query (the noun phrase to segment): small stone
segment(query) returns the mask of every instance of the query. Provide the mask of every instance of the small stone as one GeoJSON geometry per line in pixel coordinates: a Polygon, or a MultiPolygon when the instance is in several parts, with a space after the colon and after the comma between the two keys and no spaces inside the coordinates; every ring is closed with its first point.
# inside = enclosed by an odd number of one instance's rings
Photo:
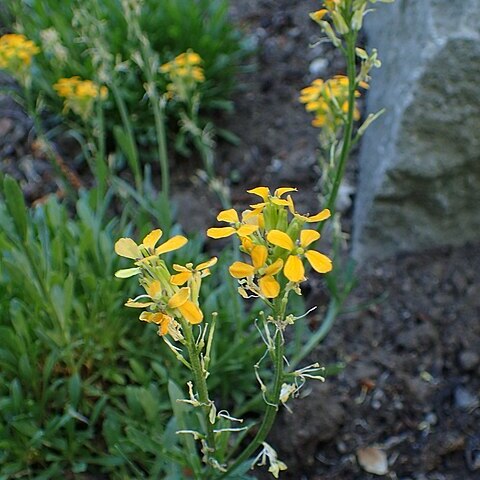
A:
{"type": "Polygon", "coordinates": [[[357,457],[359,465],[367,472],[377,475],[386,475],[388,472],[388,462],[386,453],[382,450],[375,447],[357,448],[357,457]]]}
{"type": "Polygon", "coordinates": [[[462,409],[467,410],[474,406],[474,405],[478,403],[478,399],[468,390],[462,386],[458,386],[455,390],[454,394],[455,406],[462,409]]]}
{"type": "Polygon", "coordinates": [[[310,74],[316,77],[324,75],[328,66],[328,60],[324,58],[316,58],[310,63],[309,70],[310,74]]]}
{"type": "Polygon", "coordinates": [[[480,363],[480,355],[473,351],[464,351],[460,353],[458,360],[459,360],[459,364],[463,371],[468,372],[473,371],[480,363]]]}

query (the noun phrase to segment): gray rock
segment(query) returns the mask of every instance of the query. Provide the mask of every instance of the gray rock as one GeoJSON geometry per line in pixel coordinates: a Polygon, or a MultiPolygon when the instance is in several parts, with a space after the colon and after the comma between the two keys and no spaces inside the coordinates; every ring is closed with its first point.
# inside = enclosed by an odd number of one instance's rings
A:
{"type": "Polygon", "coordinates": [[[459,358],[459,363],[462,370],[468,372],[474,370],[480,363],[480,355],[473,351],[466,350],[460,353],[459,358]]]}
{"type": "Polygon", "coordinates": [[[377,47],[384,65],[373,73],[372,87],[367,100],[367,110],[372,113],[385,107],[388,111],[368,129],[361,147],[359,184],[354,222],[353,250],[355,258],[384,257],[402,251],[414,251],[441,245],[458,245],[477,238],[480,227],[480,110],[480,90],[478,86],[478,66],[480,62],[480,2],[476,0],[453,2],[449,0],[431,0],[413,1],[399,0],[392,4],[378,6],[375,13],[367,16],[366,29],[371,47],[377,47]]]}

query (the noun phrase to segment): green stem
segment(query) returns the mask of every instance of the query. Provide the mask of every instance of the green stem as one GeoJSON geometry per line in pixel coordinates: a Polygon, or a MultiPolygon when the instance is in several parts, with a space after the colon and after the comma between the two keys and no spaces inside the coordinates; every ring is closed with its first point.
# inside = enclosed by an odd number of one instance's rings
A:
{"type": "Polygon", "coordinates": [[[136,188],[139,193],[142,194],[143,185],[141,169],[138,150],[134,134],[126,104],[118,88],[114,79],[113,78],[109,85],[112,92],[121,117],[123,126],[128,137],[129,151],[125,152],[126,156],[134,175],[136,188]]]}
{"type": "MultiPolygon", "coordinates": [[[[343,138],[342,147],[335,175],[332,189],[329,194],[326,207],[334,214],[339,188],[344,175],[347,161],[352,147],[353,127],[354,122],[355,102],[356,79],[355,51],[357,32],[351,31],[346,38],[347,74],[349,82],[348,109],[343,138]]],[[[319,223],[319,230],[321,231],[325,222],[319,223]]]]}
{"type": "Polygon", "coordinates": [[[200,352],[195,342],[191,325],[183,322],[183,329],[185,336],[186,344],[188,352],[195,385],[198,393],[199,401],[203,404],[202,409],[204,414],[204,418],[207,437],[207,444],[215,453],[215,438],[212,425],[209,419],[209,415],[211,406],[211,402],[209,398],[208,390],[205,373],[201,364],[200,357],[200,352]]]}
{"type": "Polygon", "coordinates": [[[224,479],[250,457],[255,451],[266,439],[272,427],[278,411],[280,398],[281,388],[284,375],[284,341],[280,330],[277,330],[275,338],[275,353],[274,376],[273,385],[269,396],[267,405],[262,423],[257,433],[254,438],[230,467],[228,471],[217,477],[217,480],[224,479]]]}

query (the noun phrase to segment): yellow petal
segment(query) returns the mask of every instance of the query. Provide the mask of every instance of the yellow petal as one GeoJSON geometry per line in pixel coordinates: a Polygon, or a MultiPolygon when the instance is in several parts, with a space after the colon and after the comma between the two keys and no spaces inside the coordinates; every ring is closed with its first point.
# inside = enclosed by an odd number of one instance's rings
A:
{"type": "Polygon", "coordinates": [[[326,9],[322,9],[318,10],[309,14],[309,15],[312,19],[313,20],[317,22],[321,21],[323,18],[328,12],[328,10],[326,9]]]}
{"type": "Polygon", "coordinates": [[[169,282],[175,285],[180,286],[186,283],[192,275],[192,273],[188,271],[186,272],[182,272],[178,274],[174,275],[172,275],[169,282]]]}
{"type": "Polygon", "coordinates": [[[231,275],[235,278],[245,278],[254,275],[255,271],[255,268],[251,265],[247,264],[243,262],[237,262],[239,261],[235,262],[229,267],[229,271],[231,275]]]}
{"type": "Polygon", "coordinates": [[[186,238],[180,235],[177,235],[168,240],[164,243],[158,247],[156,248],[155,252],[157,255],[165,253],[176,250],[184,246],[188,241],[186,238]]]}
{"type": "Polygon", "coordinates": [[[249,205],[251,209],[263,211],[264,208],[266,204],[267,203],[263,202],[261,203],[253,204],[249,205]]]}
{"type": "Polygon", "coordinates": [[[208,236],[215,239],[224,238],[230,236],[236,232],[235,228],[231,227],[219,227],[217,228],[209,228],[207,231],[207,236],[208,236]]]}
{"type": "Polygon", "coordinates": [[[248,190],[247,189],[247,193],[250,193],[259,196],[266,202],[270,194],[270,191],[268,187],[256,187],[256,188],[248,190]]]}
{"type": "Polygon", "coordinates": [[[282,187],[277,189],[276,189],[274,193],[274,196],[279,198],[280,197],[284,195],[286,193],[292,192],[296,192],[297,190],[297,188],[287,187],[282,187]]]}
{"type": "Polygon", "coordinates": [[[154,249],[156,244],[163,234],[162,230],[158,229],[151,231],[148,235],[146,235],[142,242],[143,246],[150,250],[154,249]]]}
{"type": "Polygon", "coordinates": [[[217,257],[212,257],[211,259],[198,265],[194,270],[201,271],[208,268],[209,268],[213,266],[217,263],[218,259],[217,257]]]}
{"type": "Polygon", "coordinates": [[[196,324],[200,323],[203,319],[203,314],[199,307],[189,300],[188,300],[177,308],[182,315],[188,322],[192,324],[196,324]]]}
{"type": "Polygon", "coordinates": [[[158,295],[161,291],[161,285],[160,281],[156,280],[154,280],[145,288],[147,293],[152,299],[158,295]]]}
{"type": "Polygon", "coordinates": [[[177,308],[183,304],[187,301],[190,295],[190,288],[188,287],[184,287],[171,297],[168,303],[168,307],[173,308],[177,308]]]}
{"type": "Polygon", "coordinates": [[[320,273],[326,273],[332,270],[333,266],[331,260],[325,255],[313,250],[308,250],[305,254],[306,257],[313,269],[320,273]]]}
{"type": "Polygon", "coordinates": [[[166,315],[164,319],[161,323],[158,330],[158,334],[161,336],[162,336],[166,335],[169,331],[169,326],[171,319],[172,321],[171,317],[167,316],[166,315]]]}
{"type": "Polygon", "coordinates": [[[184,266],[176,264],[173,264],[173,269],[178,272],[186,272],[190,271],[189,269],[184,266]]]}
{"type": "Polygon", "coordinates": [[[230,210],[225,210],[220,212],[217,217],[217,220],[220,221],[232,223],[238,223],[239,221],[239,217],[237,212],[233,209],[228,209],[230,210]]]}
{"type": "Polygon", "coordinates": [[[252,259],[252,262],[255,268],[258,269],[264,266],[266,262],[268,255],[268,250],[265,246],[261,245],[256,245],[252,250],[250,254],[252,259]]]}
{"type": "Polygon", "coordinates": [[[242,247],[246,253],[250,253],[252,249],[253,249],[255,245],[252,240],[247,237],[241,237],[240,239],[242,247]]]}
{"type": "Polygon", "coordinates": [[[118,255],[126,258],[135,259],[142,257],[142,255],[138,246],[132,239],[128,238],[120,238],[115,244],[115,251],[118,255]]]}
{"type": "Polygon", "coordinates": [[[301,282],[304,278],[304,267],[302,262],[299,257],[294,255],[290,255],[287,260],[285,264],[284,271],[285,276],[291,281],[296,283],[301,282]]]}
{"type": "Polygon", "coordinates": [[[329,209],[325,209],[315,215],[307,217],[307,222],[311,223],[315,222],[319,222],[328,219],[331,215],[331,213],[329,209]]]}
{"type": "Polygon", "coordinates": [[[272,203],[279,206],[289,206],[289,204],[288,200],[284,199],[280,199],[273,197],[272,196],[271,201],[272,203]]]}
{"type": "Polygon", "coordinates": [[[133,308],[145,308],[149,306],[153,305],[153,302],[135,302],[134,300],[130,299],[125,303],[125,306],[133,308]]]}
{"type": "Polygon", "coordinates": [[[266,275],[259,279],[259,287],[263,294],[267,298],[275,298],[279,295],[280,291],[280,286],[278,282],[270,275],[266,275]]]}
{"type": "Polygon", "coordinates": [[[283,260],[281,259],[277,259],[274,263],[265,269],[264,275],[275,275],[280,272],[283,266],[283,260]]]}
{"type": "Polygon", "coordinates": [[[320,233],[314,230],[306,229],[307,230],[302,230],[300,234],[300,243],[301,247],[305,248],[320,238],[320,233]]]}
{"type": "Polygon", "coordinates": [[[274,245],[275,245],[290,251],[295,248],[293,241],[286,233],[279,230],[271,230],[267,236],[267,240],[274,245]]]}
{"type": "Polygon", "coordinates": [[[131,268],[127,269],[124,269],[120,270],[115,273],[115,277],[120,278],[128,278],[138,274],[141,272],[141,268],[131,268]]]}
{"type": "Polygon", "coordinates": [[[158,325],[170,318],[166,315],[162,313],[158,312],[156,313],[146,312],[142,312],[139,318],[141,320],[149,323],[153,323],[158,325]]]}
{"type": "Polygon", "coordinates": [[[241,237],[245,237],[250,235],[259,229],[259,225],[250,225],[247,224],[243,225],[238,229],[236,233],[241,237]]]}

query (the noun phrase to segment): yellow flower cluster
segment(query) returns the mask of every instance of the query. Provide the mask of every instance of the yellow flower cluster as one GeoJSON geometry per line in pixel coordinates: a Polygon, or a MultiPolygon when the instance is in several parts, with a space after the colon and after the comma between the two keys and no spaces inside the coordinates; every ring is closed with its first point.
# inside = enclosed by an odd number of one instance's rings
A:
{"type": "Polygon", "coordinates": [[[23,79],[32,61],[33,56],[39,53],[39,49],[33,41],[27,39],[24,35],[18,34],[7,34],[0,37],[0,69],[3,69],[20,79],[23,79]]]}
{"type": "Polygon", "coordinates": [[[178,273],[172,275],[167,265],[161,256],[166,253],[176,250],[184,246],[188,242],[185,237],[178,235],[171,238],[159,246],[157,244],[163,233],[159,228],[150,232],[138,246],[132,238],[120,238],[115,245],[115,252],[120,256],[134,260],[135,267],[117,271],[115,276],[119,278],[128,278],[135,275],[139,275],[139,281],[146,293],[126,302],[127,307],[148,309],[140,314],[140,320],[158,325],[158,335],[170,334],[175,341],[181,339],[181,321],[184,320],[190,324],[197,324],[203,321],[203,314],[198,303],[199,292],[202,278],[210,274],[210,269],[217,261],[216,257],[195,267],[190,263],[184,266],[178,265],[173,265],[173,270],[178,273]]]}
{"type": "Polygon", "coordinates": [[[67,111],[71,109],[73,111],[84,119],[86,119],[92,112],[93,106],[96,99],[105,99],[109,93],[105,86],[99,86],[91,80],[83,80],[77,76],[68,78],[61,78],[54,86],[54,88],[60,97],[64,98],[64,110],[67,111]]]}
{"type": "Polygon", "coordinates": [[[247,191],[263,199],[260,203],[250,205],[250,209],[245,210],[240,217],[234,209],[222,211],[217,216],[218,221],[229,223],[229,226],[210,228],[207,232],[208,236],[215,239],[237,235],[241,242],[241,249],[248,257],[248,262],[236,261],[229,268],[230,274],[240,282],[239,292],[243,297],[256,296],[267,300],[276,298],[293,290],[299,292],[299,284],[305,280],[304,260],[308,262],[314,270],[320,273],[328,273],[332,268],[332,261],[325,255],[309,247],[321,237],[316,230],[304,228],[305,224],[323,221],[330,217],[330,212],[327,208],[312,216],[307,216],[297,213],[290,192],[295,192],[295,188],[288,187],[278,188],[272,195],[268,187],[258,187],[247,191]]]}
{"type": "MultiPolygon", "coordinates": [[[[338,75],[326,81],[319,79],[314,80],[311,85],[301,90],[300,95],[300,102],[304,103],[306,110],[315,114],[315,118],[312,122],[313,126],[327,129],[333,133],[343,122],[344,117],[348,110],[349,81],[346,76],[338,75]]],[[[360,112],[355,104],[354,111],[354,120],[360,119],[360,112]]],[[[366,89],[368,85],[362,82],[361,86],[366,89]]],[[[356,91],[355,96],[360,96],[360,92],[356,91]]]]}
{"type": "Polygon", "coordinates": [[[169,98],[177,97],[182,100],[188,100],[193,89],[195,89],[197,84],[205,81],[205,77],[203,69],[201,66],[202,62],[201,56],[190,49],[179,55],[173,60],[160,66],[160,72],[166,74],[172,82],[167,85],[167,93],[169,98]]]}

